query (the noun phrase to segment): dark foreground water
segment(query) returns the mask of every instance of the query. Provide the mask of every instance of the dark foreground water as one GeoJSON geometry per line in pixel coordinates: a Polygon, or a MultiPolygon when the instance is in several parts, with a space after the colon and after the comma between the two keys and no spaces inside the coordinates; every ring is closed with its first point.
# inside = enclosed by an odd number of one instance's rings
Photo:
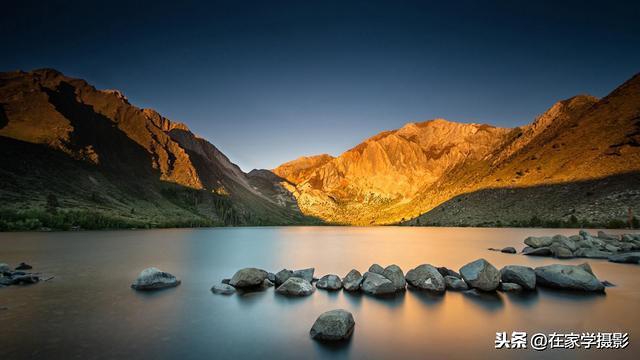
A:
{"type": "Polygon", "coordinates": [[[364,273],[371,263],[398,264],[405,271],[424,262],[456,269],[482,256],[499,268],[508,264],[537,266],[558,262],[576,264],[583,261],[528,257],[486,251],[487,247],[514,246],[520,250],[525,236],[561,233],[572,234],[577,230],[446,228],[410,228],[288,227],[284,228],[238,228],[48,233],[0,233],[0,261],[13,265],[23,260],[35,266],[33,270],[56,274],[55,279],[33,286],[0,288],[0,359],[29,358],[143,358],[160,359],[335,358],[388,359],[517,358],[638,358],[640,335],[640,266],[615,264],[600,260],[590,261],[596,276],[619,285],[608,289],[605,297],[541,290],[531,295],[505,295],[479,299],[452,292],[440,297],[412,291],[391,299],[379,299],[342,292],[331,293],[321,290],[306,298],[288,298],[274,294],[273,290],[245,295],[220,296],[212,294],[209,289],[214,282],[231,275],[239,268],[253,266],[276,272],[282,268],[316,267],[316,277],[328,273],[345,274],[354,267],[364,273]],[[558,350],[539,352],[528,350],[494,350],[495,332],[515,330],[533,332],[629,332],[631,344],[626,350],[558,350]],[[354,336],[344,345],[328,347],[310,340],[308,332],[318,314],[337,307],[352,311],[356,321],[354,336]],[[179,287],[152,293],[135,292],[128,286],[141,270],[153,265],[178,276],[184,282],[179,287]]]}

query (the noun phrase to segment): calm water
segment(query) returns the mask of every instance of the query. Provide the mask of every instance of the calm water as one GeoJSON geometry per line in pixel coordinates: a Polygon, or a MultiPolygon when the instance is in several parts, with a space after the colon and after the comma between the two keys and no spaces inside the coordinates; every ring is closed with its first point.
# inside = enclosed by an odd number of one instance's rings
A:
{"type": "MultiPolygon", "coordinates": [[[[0,233],[0,261],[12,264],[25,261],[35,266],[33,270],[56,274],[55,280],[31,286],[0,288],[0,334],[0,359],[27,358],[206,358],[210,359],[281,358],[408,358],[540,358],[541,352],[494,349],[495,331],[562,332],[622,331],[630,333],[631,345],[626,350],[610,352],[599,350],[547,350],[542,354],[551,358],[638,358],[640,330],[640,266],[615,264],[600,260],[590,261],[596,275],[619,286],[607,289],[607,296],[588,296],[540,290],[530,295],[499,295],[493,298],[479,300],[452,291],[439,298],[411,290],[393,299],[378,299],[341,292],[331,293],[319,290],[307,298],[287,298],[273,294],[273,290],[241,296],[213,295],[209,289],[213,283],[231,275],[239,268],[253,266],[276,272],[282,268],[316,267],[316,276],[332,272],[344,276],[352,267],[364,272],[373,261],[385,265],[395,263],[407,270],[424,262],[456,269],[482,256],[498,267],[509,264],[538,266],[561,261],[486,251],[487,247],[514,246],[521,250],[523,238],[530,235],[573,234],[576,230],[445,228],[398,228],[289,227],[285,228],[241,228],[49,233],[0,233]],[[311,340],[307,333],[318,314],[334,308],[343,308],[353,312],[357,327],[350,342],[338,347],[323,346],[311,340]],[[139,271],[148,266],[156,266],[181,278],[183,282],[179,287],[154,293],[137,293],[128,287],[139,271]]],[[[580,259],[566,261],[562,263],[581,263],[580,259]]]]}

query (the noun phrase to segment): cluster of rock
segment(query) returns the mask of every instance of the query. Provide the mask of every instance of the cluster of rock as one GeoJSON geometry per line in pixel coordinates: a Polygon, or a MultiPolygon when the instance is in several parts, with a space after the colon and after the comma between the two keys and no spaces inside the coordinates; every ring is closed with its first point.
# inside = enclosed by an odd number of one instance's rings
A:
{"type": "Polygon", "coordinates": [[[0,287],[4,287],[12,285],[22,285],[33,284],[37,283],[41,280],[48,280],[53,277],[44,277],[39,273],[26,272],[25,270],[31,270],[32,266],[23,262],[19,264],[19,265],[12,269],[8,264],[4,263],[0,263],[0,287]]]}
{"type": "Polygon", "coordinates": [[[581,230],[578,235],[566,236],[562,235],[535,237],[527,237],[523,242],[528,246],[523,249],[523,255],[538,256],[551,256],[562,259],[577,258],[608,259],[609,261],[621,263],[632,263],[636,264],[640,263],[640,233],[634,234],[612,235],[599,231],[597,236],[593,236],[585,230],[581,230]]]}

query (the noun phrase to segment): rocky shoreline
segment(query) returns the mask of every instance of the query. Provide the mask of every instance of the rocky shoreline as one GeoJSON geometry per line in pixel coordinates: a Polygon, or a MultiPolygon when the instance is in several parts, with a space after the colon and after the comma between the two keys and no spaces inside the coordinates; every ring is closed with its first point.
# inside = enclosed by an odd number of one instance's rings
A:
{"type": "Polygon", "coordinates": [[[13,269],[7,263],[0,263],[0,288],[15,285],[24,285],[35,284],[41,281],[48,281],[55,277],[51,275],[46,275],[36,272],[31,272],[25,271],[34,268],[30,265],[23,262],[13,269]]]}
{"type": "MultiPolygon", "coordinates": [[[[587,230],[580,230],[579,234],[568,236],[561,235],[536,237],[532,236],[528,237],[524,240],[525,247],[521,250],[523,255],[534,256],[546,256],[561,259],[581,258],[596,259],[606,259],[612,262],[619,263],[623,263],[640,264],[640,233],[632,233],[617,235],[608,234],[602,231],[598,231],[597,236],[592,236],[587,230]]],[[[516,250],[512,247],[506,247],[502,249],[488,248],[490,250],[516,254],[516,250]]]]}

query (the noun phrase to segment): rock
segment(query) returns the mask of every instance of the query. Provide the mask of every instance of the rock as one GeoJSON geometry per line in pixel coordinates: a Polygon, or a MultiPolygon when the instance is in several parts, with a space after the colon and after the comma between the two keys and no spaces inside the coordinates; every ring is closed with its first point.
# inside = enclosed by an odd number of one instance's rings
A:
{"type": "Polygon", "coordinates": [[[492,265],[484,259],[479,259],[475,261],[465,265],[460,269],[460,273],[465,281],[470,287],[485,291],[494,291],[498,288],[500,281],[500,272],[492,265]]]}
{"type": "Polygon", "coordinates": [[[9,276],[0,276],[0,285],[5,286],[5,287],[11,285],[12,285],[12,278],[9,276]]]}
{"type": "Polygon", "coordinates": [[[236,288],[249,288],[261,286],[267,277],[267,272],[261,269],[253,268],[245,268],[240,270],[239,270],[234,274],[229,283],[229,285],[233,286],[236,288]]]}
{"type": "Polygon", "coordinates": [[[579,257],[597,259],[607,259],[612,255],[613,255],[611,252],[599,250],[591,248],[578,248],[574,254],[577,257],[579,257]]]}
{"type": "Polygon", "coordinates": [[[616,246],[610,244],[606,244],[604,247],[606,251],[615,252],[613,253],[620,251],[620,248],[616,246]]]}
{"type": "Polygon", "coordinates": [[[282,284],[291,277],[293,276],[293,271],[285,269],[281,269],[278,273],[275,274],[275,282],[274,282],[276,286],[280,286],[282,284]]]}
{"type": "Polygon", "coordinates": [[[524,253],[529,252],[534,250],[534,248],[527,246],[525,246],[522,250],[521,252],[524,253]]]}
{"type": "Polygon", "coordinates": [[[623,234],[621,237],[621,241],[624,242],[633,242],[635,239],[633,235],[631,234],[623,234]]]}
{"type": "Polygon", "coordinates": [[[390,280],[379,274],[370,272],[366,272],[363,277],[363,281],[361,285],[361,289],[366,293],[372,295],[382,295],[391,294],[396,292],[396,288],[390,280]]]}
{"type": "Polygon", "coordinates": [[[446,288],[453,291],[464,291],[469,289],[469,288],[465,281],[459,278],[453,276],[447,275],[448,276],[444,276],[445,284],[446,284],[446,288]]]}
{"type": "Polygon", "coordinates": [[[264,280],[262,284],[262,287],[265,288],[273,287],[274,285],[273,281],[272,283],[268,278],[264,280]]]}
{"type": "Polygon", "coordinates": [[[356,291],[360,290],[360,287],[363,280],[363,278],[360,272],[354,269],[353,269],[344,277],[343,282],[343,286],[346,291],[356,291]]]}
{"type": "Polygon", "coordinates": [[[292,277],[296,277],[301,278],[311,283],[313,281],[313,277],[315,269],[313,268],[309,268],[305,269],[297,270],[293,271],[292,277]]]}
{"type": "Polygon", "coordinates": [[[444,277],[447,276],[451,276],[461,279],[461,278],[460,274],[459,274],[453,270],[449,269],[445,267],[437,267],[438,272],[444,277]]]}
{"type": "Polygon", "coordinates": [[[32,266],[26,263],[22,262],[14,269],[17,270],[29,270],[33,268],[32,266]]]}
{"type": "Polygon", "coordinates": [[[515,248],[513,247],[506,247],[500,250],[503,253],[515,254],[517,252],[515,248]]]}
{"type": "Polygon", "coordinates": [[[572,258],[574,257],[573,252],[568,248],[561,244],[557,243],[553,243],[550,248],[549,248],[555,258],[564,259],[572,258]]]}
{"type": "Polygon", "coordinates": [[[276,282],[276,275],[274,273],[270,272],[268,272],[267,275],[267,279],[273,284],[277,283],[276,282]]]}
{"type": "Polygon", "coordinates": [[[530,248],[532,249],[524,252],[523,253],[524,255],[533,256],[551,256],[552,252],[549,247],[543,247],[539,248],[530,248]]]}
{"type": "Polygon", "coordinates": [[[222,278],[221,283],[225,284],[229,284],[231,280],[232,279],[226,278],[224,279],[223,280],[222,278]]]}
{"type": "Polygon", "coordinates": [[[283,295],[296,296],[306,296],[310,295],[315,291],[315,287],[308,281],[303,278],[297,277],[291,277],[276,289],[276,292],[283,295]]]}
{"type": "Polygon", "coordinates": [[[594,292],[604,292],[604,287],[599,280],[595,277],[588,264],[575,265],[566,265],[555,264],[536,268],[535,267],[536,281],[538,285],[547,287],[572,290],[594,292]]]}
{"type": "Polygon", "coordinates": [[[138,277],[131,286],[134,290],[153,290],[166,288],[173,287],[180,285],[181,281],[177,279],[174,275],[162,271],[154,267],[149,268],[145,269],[140,273],[138,277]]]}
{"type": "Polygon", "coordinates": [[[310,333],[311,338],[324,341],[336,341],[348,339],[352,334],[354,330],[355,322],[351,313],[345,310],[339,309],[338,309],[325,312],[318,317],[311,328],[310,333]]]}
{"type": "Polygon", "coordinates": [[[581,236],[579,235],[573,235],[569,236],[569,239],[575,243],[576,243],[583,240],[581,236]]]}
{"type": "Polygon", "coordinates": [[[579,232],[579,236],[583,238],[584,239],[589,239],[593,237],[589,234],[589,232],[583,229],[582,228],[579,232]]]}
{"type": "Polygon", "coordinates": [[[490,247],[486,250],[492,251],[496,251],[497,252],[501,251],[501,249],[490,247]]]}
{"type": "Polygon", "coordinates": [[[396,291],[404,291],[406,287],[406,282],[404,274],[401,268],[395,264],[387,266],[384,270],[383,276],[391,281],[396,289],[396,291]]]}
{"type": "Polygon", "coordinates": [[[40,281],[40,279],[37,275],[31,274],[20,274],[22,275],[18,275],[10,277],[11,283],[11,285],[19,285],[34,284],[40,281]]]}
{"type": "Polygon", "coordinates": [[[640,264],[640,252],[630,252],[632,253],[617,254],[609,257],[609,261],[617,263],[627,263],[640,264]]]}
{"type": "Polygon", "coordinates": [[[222,283],[215,284],[212,286],[211,291],[215,294],[230,295],[236,292],[236,290],[233,286],[220,282],[222,283]]]}
{"type": "Polygon", "coordinates": [[[529,236],[531,237],[527,237],[524,241],[525,244],[533,248],[537,248],[546,247],[550,246],[552,243],[552,238],[548,236],[539,237],[529,236]]]}
{"type": "Polygon", "coordinates": [[[438,269],[429,264],[423,264],[409,271],[406,276],[406,281],[411,285],[419,289],[425,290],[438,293],[443,293],[446,289],[446,284],[444,278],[438,270],[438,269]]]}
{"type": "Polygon", "coordinates": [[[382,275],[384,272],[384,268],[380,265],[376,263],[377,264],[372,264],[369,269],[368,272],[370,272],[382,275]]]}
{"type": "Polygon", "coordinates": [[[536,275],[534,269],[525,266],[513,265],[509,265],[504,267],[500,270],[501,281],[504,283],[514,283],[520,285],[523,289],[530,290],[535,290],[536,284],[536,275]]]}
{"type": "Polygon", "coordinates": [[[330,274],[331,275],[326,275],[319,279],[316,285],[316,287],[320,289],[333,290],[338,290],[342,288],[342,282],[340,278],[336,275],[330,274]]]}
{"type": "Polygon", "coordinates": [[[521,292],[523,289],[523,287],[518,284],[514,283],[501,283],[499,289],[504,292],[521,292]]]}
{"type": "Polygon", "coordinates": [[[616,285],[606,280],[602,280],[604,281],[601,281],[602,285],[606,287],[615,287],[616,285]]]}
{"type": "Polygon", "coordinates": [[[11,273],[11,269],[8,264],[4,263],[0,263],[0,274],[5,273],[11,273]]]}
{"type": "Polygon", "coordinates": [[[606,233],[602,231],[598,231],[597,237],[601,239],[614,240],[620,240],[620,237],[616,235],[606,234],[606,233]]]}
{"type": "Polygon", "coordinates": [[[563,235],[556,235],[552,237],[552,244],[559,244],[564,247],[568,249],[572,252],[576,250],[577,246],[574,241],[567,237],[563,235]]]}

